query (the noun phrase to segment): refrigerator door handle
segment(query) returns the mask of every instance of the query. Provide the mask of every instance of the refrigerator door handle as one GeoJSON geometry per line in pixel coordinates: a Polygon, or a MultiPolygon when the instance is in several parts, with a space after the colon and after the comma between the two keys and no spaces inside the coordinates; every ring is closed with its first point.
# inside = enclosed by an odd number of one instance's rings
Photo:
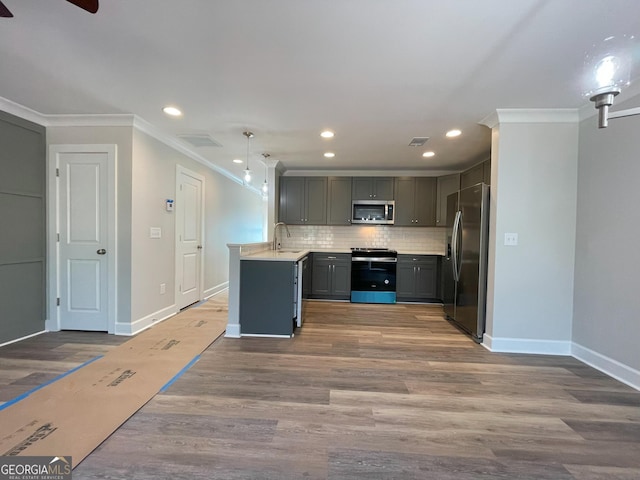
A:
{"type": "Polygon", "coordinates": [[[457,254],[456,263],[457,268],[456,277],[456,281],[459,282],[460,280],[462,264],[462,248],[458,248],[462,246],[462,240],[463,224],[462,213],[463,212],[459,211],[458,232],[455,238],[458,240],[458,244],[456,247],[456,256],[457,254]]]}
{"type": "Polygon", "coordinates": [[[457,211],[455,217],[452,234],[452,242],[451,240],[452,248],[452,261],[453,275],[455,282],[459,281],[458,253],[458,245],[459,225],[461,221],[461,211],[457,211]]]}

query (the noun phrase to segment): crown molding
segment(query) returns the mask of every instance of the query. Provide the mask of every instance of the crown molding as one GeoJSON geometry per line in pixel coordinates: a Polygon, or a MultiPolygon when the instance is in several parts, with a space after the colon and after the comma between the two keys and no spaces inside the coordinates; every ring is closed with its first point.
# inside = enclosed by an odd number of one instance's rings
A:
{"type": "Polygon", "coordinates": [[[244,186],[257,195],[262,195],[261,190],[251,185],[246,185],[244,181],[228,171],[210,162],[204,157],[193,151],[179,140],[163,132],[145,120],[133,114],[75,114],[55,115],[43,114],[0,96],[0,110],[40,125],[47,127],[130,127],[148,135],[197,162],[238,184],[244,186]]]}
{"type": "Polygon", "coordinates": [[[54,115],[45,115],[49,127],[133,127],[135,122],[135,115],[131,114],[56,114],[54,115]]]}
{"type": "Polygon", "coordinates": [[[287,170],[283,172],[282,176],[326,176],[349,177],[400,177],[404,176],[419,177],[436,177],[460,172],[460,170],[395,170],[391,171],[385,170],[374,170],[370,171],[354,170],[287,170]]]}
{"type": "Polygon", "coordinates": [[[497,109],[494,113],[490,114],[478,123],[485,125],[491,129],[500,124],[513,123],[575,123],[579,122],[579,118],[578,109],[561,109],[497,109]]]}
{"type": "Polygon", "coordinates": [[[209,162],[206,158],[194,152],[190,149],[181,141],[163,132],[153,125],[145,120],[137,116],[132,116],[134,117],[132,125],[135,129],[159,141],[199,163],[235,182],[246,187],[250,190],[257,194],[263,194],[260,190],[250,185],[246,185],[244,181],[222,168],[209,162]]]}
{"type": "Polygon", "coordinates": [[[48,124],[46,116],[36,111],[17,103],[3,97],[0,97],[0,110],[4,111],[8,113],[45,127],[49,125],[48,124]]]}

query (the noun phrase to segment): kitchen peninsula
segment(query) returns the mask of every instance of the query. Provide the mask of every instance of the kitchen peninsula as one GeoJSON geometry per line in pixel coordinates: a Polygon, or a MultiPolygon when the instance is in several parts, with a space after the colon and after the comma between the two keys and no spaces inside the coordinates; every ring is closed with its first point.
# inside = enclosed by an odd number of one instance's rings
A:
{"type": "MultiPolygon", "coordinates": [[[[351,247],[310,248],[285,246],[280,250],[274,250],[270,241],[252,244],[229,244],[229,306],[228,323],[225,336],[232,338],[248,336],[292,337],[297,326],[302,327],[304,316],[304,305],[308,298],[335,300],[349,300],[351,287],[351,247]]],[[[409,249],[400,250],[397,262],[414,262],[409,271],[405,268],[399,269],[398,288],[398,301],[416,301],[439,302],[439,268],[443,251],[439,249],[409,249]],[[421,296],[415,293],[420,289],[425,293],[421,296]],[[409,295],[405,292],[409,284],[409,295]],[[425,265],[429,266],[428,270],[423,269],[425,265]],[[416,270],[422,274],[415,275],[416,270]]]]}

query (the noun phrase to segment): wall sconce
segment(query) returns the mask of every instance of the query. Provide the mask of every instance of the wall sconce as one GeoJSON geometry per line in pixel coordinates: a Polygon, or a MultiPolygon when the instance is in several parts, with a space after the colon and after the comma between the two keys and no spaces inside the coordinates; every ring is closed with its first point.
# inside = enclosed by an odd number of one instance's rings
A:
{"type": "Polygon", "coordinates": [[[635,36],[620,35],[607,37],[598,45],[594,45],[591,50],[585,57],[585,79],[584,95],[594,102],[599,114],[598,128],[604,128],[608,127],[609,109],[613,104],[614,97],[620,93],[622,88],[630,85],[630,76],[632,64],[632,53],[635,36]]]}

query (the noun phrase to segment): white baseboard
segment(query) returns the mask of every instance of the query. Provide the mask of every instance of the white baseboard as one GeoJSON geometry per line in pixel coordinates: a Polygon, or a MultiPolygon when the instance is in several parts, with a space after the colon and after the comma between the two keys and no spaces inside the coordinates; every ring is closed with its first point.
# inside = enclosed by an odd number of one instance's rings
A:
{"type": "Polygon", "coordinates": [[[579,360],[628,385],[640,391],[640,371],[634,369],[611,358],[594,351],[577,343],[573,342],[571,352],[573,356],[579,360]]]}
{"type": "Polygon", "coordinates": [[[227,289],[228,289],[229,283],[228,281],[220,284],[211,288],[204,290],[203,294],[205,300],[210,298],[222,292],[227,289]]]}
{"type": "Polygon", "coordinates": [[[179,312],[179,308],[174,304],[130,323],[120,323],[116,322],[114,334],[119,335],[125,335],[129,336],[134,335],[164,320],[173,316],[179,312]]]}
{"type": "Polygon", "coordinates": [[[241,338],[240,329],[240,324],[232,324],[228,323],[226,328],[225,337],[230,338],[241,338]]]}
{"type": "Polygon", "coordinates": [[[45,331],[47,332],[51,332],[60,331],[60,328],[59,323],[55,320],[47,318],[45,321],[45,331]]]}
{"type": "Polygon", "coordinates": [[[493,352],[508,353],[542,354],[551,355],[560,355],[569,356],[572,354],[571,341],[544,340],[536,339],[504,338],[494,338],[485,333],[483,336],[482,346],[493,352]]]}
{"type": "Polygon", "coordinates": [[[241,334],[242,337],[250,337],[271,338],[292,338],[293,336],[294,335],[289,336],[291,335],[270,334],[241,334]]]}
{"type": "Polygon", "coordinates": [[[49,332],[47,331],[49,330],[44,330],[31,334],[2,343],[0,343],[0,347],[1,347],[27,339],[33,337],[37,336],[41,334],[49,332]]]}

